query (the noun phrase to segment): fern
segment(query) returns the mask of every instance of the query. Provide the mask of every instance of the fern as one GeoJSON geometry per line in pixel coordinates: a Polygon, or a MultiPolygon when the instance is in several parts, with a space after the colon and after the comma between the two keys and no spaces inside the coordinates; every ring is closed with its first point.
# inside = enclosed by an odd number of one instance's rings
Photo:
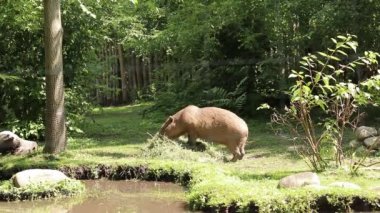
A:
{"type": "Polygon", "coordinates": [[[247,78],[243,78],[235,88],[233,92],[229,92],[223,88],[219,87],[215,87],[208,90],[203,91],[203,93],[201,101],[201,105],[206,106],[214,106],[229,109],[233,111],[241,111],[243,108],[245,104],[247,99],[246,96],[246,86],[247,78]]]}

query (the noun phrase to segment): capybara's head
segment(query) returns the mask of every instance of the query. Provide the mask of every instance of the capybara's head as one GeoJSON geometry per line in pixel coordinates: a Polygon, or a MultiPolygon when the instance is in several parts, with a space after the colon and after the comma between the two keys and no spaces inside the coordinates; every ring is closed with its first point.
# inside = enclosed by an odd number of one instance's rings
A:
{"type": "Polygon", "coordinates": [[[177,138],[182,134],[183,130],[182,128],[177,125],[177,122],[176,122],[174,117],[172,116],[170,116],[165,122],[162,126],[159,132],[160,135],[164,135],[171,139],[173,139],[177,138]]]}

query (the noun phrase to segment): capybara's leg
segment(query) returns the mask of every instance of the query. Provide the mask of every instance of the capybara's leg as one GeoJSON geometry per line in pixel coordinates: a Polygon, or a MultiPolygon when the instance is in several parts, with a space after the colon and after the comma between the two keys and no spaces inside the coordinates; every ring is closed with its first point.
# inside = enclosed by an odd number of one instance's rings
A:
{"type": "Polygon", "coordinates": [[[233,158],[229,161],[233,162],[236,162],[237,160],[238,159],[239,159],[241,155],[240,150],[238,146],[236,146],[232,145],[228,147],[231,152],[233,154],[233,158]]]}
{"type": "Polygon", "coordinates": [[[241,143],[239,147],[240,154],[239,159],[240,160],[242,160],[245,154],[245,143],[241,143]]]}
{"type": "Polygon", "coordinates": [[[195,145],[196,141],[196,137],[195,134],[191,133],[189,133],[188,136],[188,143],[192,145],[195,145]]]}
{"type": "Polygon", "coordinates": [[[243,156],[244,158],[245,152],[245,147],[247,139],[246,137],[244,138],[239,141],[237,147],[238,145],[240,153],[239,160],[242,160],[243,156]]]}
{"type": "Polygon", "coordinates": [[[239,160],[242,160],[245,154],[244,145],[243,147],[239,147],[239,149],[240,153],[239,160]]]}

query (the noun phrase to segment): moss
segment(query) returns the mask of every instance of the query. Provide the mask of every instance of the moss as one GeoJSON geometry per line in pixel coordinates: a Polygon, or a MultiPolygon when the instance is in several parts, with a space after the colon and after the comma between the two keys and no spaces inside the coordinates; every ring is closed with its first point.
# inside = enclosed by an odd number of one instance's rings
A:
{"type": "Polygon", "coordinates": [[[23,200],[31,200],[47,198],[56,197],[64,197],[77,195],[83,193],[85,189],[84,185],[80,181],[76,180],[67,179],[57,183],[53,183],[33,184],[23,187],[19,188],[13,186],[9,180],[3,181],[0,185],[0,200],[6,201],[23,200]]]}

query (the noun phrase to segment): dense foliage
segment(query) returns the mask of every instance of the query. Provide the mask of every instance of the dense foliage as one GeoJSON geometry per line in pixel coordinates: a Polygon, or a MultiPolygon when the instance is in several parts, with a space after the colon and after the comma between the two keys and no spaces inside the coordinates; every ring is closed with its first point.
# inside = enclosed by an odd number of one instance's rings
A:
{"type": "MultiPolygon", "coordinates": [[[[279,0],[241,1],[230,0],[214,1],[194,0],[184,1],[180,0],[170,1],[156,0],[126,1],[62,0],[62,18],[64,31],[63,48],[65,83],[67,90],[67,109],[69,129],[77,131],[76,124],[92,103],[104,105],[128,103],[141,100],[155,100],[157,108],[171,113],[187,104],[212,105],[230,109],[241,114],[252,115],[256,113],[256,108],[263,102],[268,102],[274,105],[283,106],[290,100],[285,91],[290,82],[288,76],[301,57],[309,53],[324,50],[331,44],[330,38],[348,33],[357,35],[360,44],[356,54],[361,54],[366,50],[380,50],[379,16],[380,2],[371,0],[356,1],[298,0],[279,0]],[[121,99],[122,90],[128,90],[127,99],[121,99]],[[123,71],[120,63],[124,57],[126,67],[123,71]],[[122,89],[123,81],[128,82],[126,87],[122,89]],[[119,72],[128,72],[125,77],[119,72]]],[[[44,113],[44,85],[42,11],[42,2],[38,0],[13,2],[5,0],[0,9],[0,88],[0,122],[27,137],[41,138],[44,113]],[[21,77],[17,80],[3,79],[4,74],[21,77]]],[[[368,77],[356,72],[352,80],[363,80],[368,77]]]]}

